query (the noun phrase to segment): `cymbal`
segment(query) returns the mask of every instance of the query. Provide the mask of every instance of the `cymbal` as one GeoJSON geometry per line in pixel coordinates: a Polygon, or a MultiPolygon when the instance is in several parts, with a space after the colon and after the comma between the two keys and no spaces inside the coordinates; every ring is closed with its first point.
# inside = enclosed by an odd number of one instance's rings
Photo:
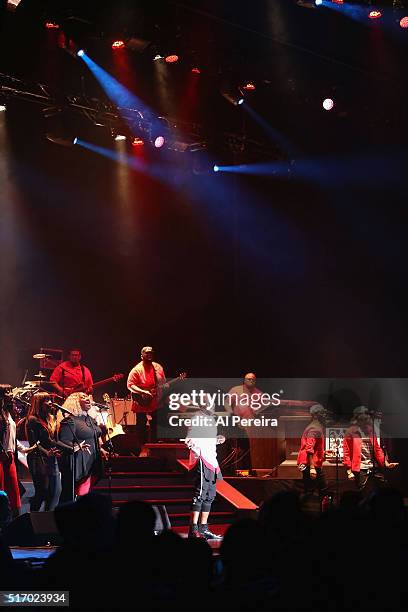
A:
{"type": "Polygon", "coordinates": [[[47,354],[42,353],[38,353],[31,356],[35,359],[44,359],[52,356],[47,354]]]}
{"type": "Polygon", "coordinates": [[[40,378],[44,379],[48,377],[41,372],[40,373],[33,375],[37,378],[40,378]]]}

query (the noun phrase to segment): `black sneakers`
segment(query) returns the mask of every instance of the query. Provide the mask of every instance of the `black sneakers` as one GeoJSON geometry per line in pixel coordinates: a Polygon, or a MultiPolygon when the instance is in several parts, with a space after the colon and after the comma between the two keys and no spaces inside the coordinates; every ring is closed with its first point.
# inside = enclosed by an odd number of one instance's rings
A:
{"type": "Polygon", "coordinates": [[[198,527],[200,535],[206,539],[207,540],[222,540],[222,536],[217,535],[211,532],[208,526],[208,524],[200,524],[198,527]]]}
{"type": "Polygon", "coordinates": [[[190,525],[188,536],[188,538],[199,539],[205,539],[205,537],[201,534],[199,530],[198,525],[190,525]]]}

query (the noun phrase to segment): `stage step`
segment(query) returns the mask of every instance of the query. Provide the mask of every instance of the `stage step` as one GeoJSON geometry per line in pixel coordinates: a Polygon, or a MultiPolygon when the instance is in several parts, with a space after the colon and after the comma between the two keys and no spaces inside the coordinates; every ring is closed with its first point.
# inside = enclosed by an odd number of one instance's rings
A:
{"type": "Polygon", "coordinates": [[[161,486],[155,485],[129,485],[131,486],[117,485],[115,482],[109,489],[108,485],[98,485],[94,487],[93,491],[106,495],[111,491],[112,495],[115,499],[140,499],[146,501],[146,498],[155,497],[157,500],[162,499],[176,499],[187,496],[191,500],[193,489],[192,485],[188,484],[184,485],[165,485],[161,486]]]}
{"type": "MultiPolygon", "coordinates": [[[[148,485],[157,486],[186,484],[190,482],[190,476],[181,472],[112,472],[112,483],[117,486],[148,485]]],[[[98,486],[108,486],[109,479],[107,474],[98,482],[98,486]]]]}
{"type": "MultiPolygon", "coordinates": [[[[182,512],[178,513],[170,511],[168,514],[172,529],[175,527],[183,527],[187,534],[190,518],[190,512],[182,512]]],[[[220,525],[220,524],[224,525],[224,529],[228,526],[233,522],[234,518],[234,512],[219,512],[215,511],[211,512],[209,522],[212,524],[220,525]]],[[[215,529],[213,533],[218,533],[215,529]]]]}

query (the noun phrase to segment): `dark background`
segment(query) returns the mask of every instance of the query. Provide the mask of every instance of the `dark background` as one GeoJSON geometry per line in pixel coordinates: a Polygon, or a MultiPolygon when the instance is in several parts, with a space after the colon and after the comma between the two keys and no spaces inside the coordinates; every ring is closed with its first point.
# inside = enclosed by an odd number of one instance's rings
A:
{"type": "MultiPolygon", "coordinates": [[[[0,175],[1,381],[17,386],[27,367],[33,375],[38,365],[30,356],[42,347],[63,348],[79,345],[96,381],[118,371],[126,374],[138,359],[141,346],[151,344],[169,376],[183,369],[193,376],[239,376],[249,369],[264,377],[319,376],[406,377],[407,305],[405,296],[407,241],[406,149],[407,123],[406,84],[406,34],[379,24],[361,25],[338,13],[301,8],[289,0],[226,2],[154,3],[148,4],[126,2],[78,3],[76,13],[87,12],[98,35],[82,34],[90,56],[119,78],[127,76],[112,64],[109,36],[123,24],[178,50],[182,59],[166,77],[167,95],[159,97],[151,60],[143,56],[131,58],[133,88],[156,112],[201,121],[210,142],[208,157],[215,164],[226,129],[272,144],[244,109],[230,105],[219,93],[222,84],[254,79],[258,86],[248,104],[297,147],[298,157],[281,150],[276,156],[286,168],[293,157],[310,161],[290,176],[247,176],[228,174],[195,174],[184,158],[162,163],[164,180],[154,179],[80,147],[62,148],[44,139],[44,120],[38,107],[25,101],[10,100],[0,118],[0,175]],[[202,69],[193,104],[187,104],[186,90],[193,60],[202,69]],[[322,110],[321,101],[330,95],[337,103],[330,114],[322,110]],[[137,20],[136,7],[145,18],[137,20]]],[[[84,82],[87,92],[103,95],[84,65],[54,45],[40,12],[27,2],[20,15],[1,12],[0,71],[23,79],[46,82],[59,93],[79,91],[84,82]]],[[[109,389],[124,394],[125,383],[109,389]]]]}

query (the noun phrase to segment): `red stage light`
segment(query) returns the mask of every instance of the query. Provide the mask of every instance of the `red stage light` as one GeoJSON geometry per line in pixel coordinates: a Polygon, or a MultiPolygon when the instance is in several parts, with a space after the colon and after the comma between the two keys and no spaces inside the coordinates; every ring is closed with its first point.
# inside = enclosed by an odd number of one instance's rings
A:
{"type": "Polygon", "coordinates": [[[400,27],[403,28],[408,28],[408,16],[404,17],[400,20],[400,27]]]}
{"type": "Polygon", "coordinates": [[[344,0],[332,0],[332,3],[343,4],[344,2],[344,0]]]}
{"type": "Polygon", "coordinates": [[[59,29],[59,25],[57,23],[53,22],[46,22],[45,25],[46,28],[49,29],[59,29]]]}
{"type": "Polygon", "coordinates": [[[144,146],[144,141],[142,139],[135,137],[132,141],[132,146],[135,147],[139,147],[144,146]]]}
{"type": "Polygon", "coordinates": [[[199,68],[195,67],[193,68],[192,68],[191,72],[196,74],[200,74],[201,72],[199,68]]]}
{"type": "Polygon", "coordinates": [[[174,54],[175,55],[170,55],[166,56],[165,61],[167,63],[173,63],[177,62],[179,58],[178,56],[174,54]]]}
{"type": "Polygon", "coordinates": [[[244,90],[249,91],[254,91],[256,88],[255,84],[251,82],[247,82],[243,87],[244,90]]]}
{"type": "Polygon", "coordinates": [[[374,10],[369,13],[369,18],[372,19],[377,19],[381,17],[382,15],[383,14],[379,11],[374,10]]]}
{"type": "Polygon", "coordinates": [[[121,49],[125,47],[125,44],[123,40],[117,40],[112,43],[112,49],[116,50],[121,49]]]}

